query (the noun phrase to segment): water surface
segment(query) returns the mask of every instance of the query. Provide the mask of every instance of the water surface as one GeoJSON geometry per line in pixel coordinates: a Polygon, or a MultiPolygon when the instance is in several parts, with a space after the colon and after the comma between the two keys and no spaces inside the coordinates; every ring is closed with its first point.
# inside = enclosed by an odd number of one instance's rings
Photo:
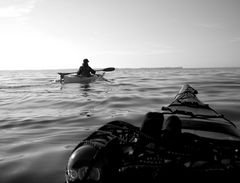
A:
{"type": "Polygon", "coordinates": [[[214,69],[117,69],[113,72],[106,72],[105,77],[110,82],[99,82],[88,84],[61,84],[55,81],[57,79],[57,72],[71,72],[74,70],[66,70],[56,71],[52,70],[36,71],[0,71],[0,146],[0,181],[6,183],[18,183],[22,182],[27,183],[39,182],[54,183],[64,182],[64,173],[67,160],[72,150],[77,144],[82,139],[88,135],[94,130],[107,122],[114,120],[123,120],[133,124],[139,126],[145,114],[150,111],[160,111],[162,106],[169,104],[173,99],[180,88],[183,84],[188,83],[200,92],[197,97],[224,115],[238,125],[240,120],[240,115],[239,111],[240,107],[240,68],[216,68],[214,69]]]}

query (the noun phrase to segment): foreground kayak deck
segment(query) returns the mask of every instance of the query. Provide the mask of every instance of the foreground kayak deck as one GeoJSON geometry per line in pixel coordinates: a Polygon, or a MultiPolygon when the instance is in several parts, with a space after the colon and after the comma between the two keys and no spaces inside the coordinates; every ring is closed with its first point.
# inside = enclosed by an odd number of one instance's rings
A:
{"type": "MultiPolygon", "coordinates": [[[[125,181],[148,182],[160,182],[164,179],[169,180],[179,178],[193,177],[199,179],[209,180],[209,177],[220,180],[222,178],[226,177],[230,178],[237,177],[240,171],[240,133],[238,128],[230,121],[223,116],[212,109],[207,105],[198,100],[196,96],[197,92],[187,84],[179,93],[171,104],[161,111],[165,118],[172,115],[176,115],[181,119],[182,125],[182,134],[180,139],[174,139],[173,145],[164,139],[156,139],[143,133],[140,128],[123,121],[113,121],[106,124],[101,127],[79,143],[75,148],[69,158],[66,170],[66,182],[84,182],[88,181],[99,182],[121,182],[125,181]]],[[[158,133],[164,133],[160,128],[158,133]]]]}
{"type": "Polygon", "coordinates": [[[202,103],[196,96],[198,92],[194,89],[188,85],[184,85],[176,96],[174,100],[170,105],[166,107],[162,107],[162,109],[167,115],[166,111],[170,112],[170,114],[174,114],[178,115],[181,119],[183,127],[183,131],[198,135],[215,139],[230,140],[239,140],[240,136],[239,130],[235,124],[213,109],[207,104],[202,103]]]}

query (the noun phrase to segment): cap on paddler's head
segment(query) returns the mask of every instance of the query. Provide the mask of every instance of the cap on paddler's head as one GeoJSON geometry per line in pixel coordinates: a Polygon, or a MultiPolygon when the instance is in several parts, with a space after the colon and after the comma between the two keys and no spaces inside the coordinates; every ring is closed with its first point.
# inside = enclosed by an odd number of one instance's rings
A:
{"type": "Polygon", "coordinates": [[[83,61],[84,63],[88,63],[90,61],[88,59],[84,59],[83,61]]]}

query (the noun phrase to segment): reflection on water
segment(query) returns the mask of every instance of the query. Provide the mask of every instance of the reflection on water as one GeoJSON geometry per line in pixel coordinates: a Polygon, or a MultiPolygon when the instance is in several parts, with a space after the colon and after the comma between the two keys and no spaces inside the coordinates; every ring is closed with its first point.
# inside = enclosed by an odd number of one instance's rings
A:
{"type": "Polygon", "coordinates": [[[88,97],[89,96],[88,91],[89,93],[91,89],[90,84],[82,84],[84,85],[80,85],[80,87],[82,90],[82,96],[84,97],[88,97]]]}

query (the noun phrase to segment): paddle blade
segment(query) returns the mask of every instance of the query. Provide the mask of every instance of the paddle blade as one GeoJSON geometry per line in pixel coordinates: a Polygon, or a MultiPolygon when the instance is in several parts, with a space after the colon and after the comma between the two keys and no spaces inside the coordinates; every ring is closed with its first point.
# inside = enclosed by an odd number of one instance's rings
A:
{"type": "Polygon", "coordinates": [[[106,68],[101,71],[104,71],[106,72],[113,71],[116,69],[113,67],[108,67],[110,68],[106,68]]]}
{"type": "Polygon", "coordinates": [[[72,74],[76,73],[77,72],[64,73],[59,72],[58,74],[61,76],[72,74]]]}

